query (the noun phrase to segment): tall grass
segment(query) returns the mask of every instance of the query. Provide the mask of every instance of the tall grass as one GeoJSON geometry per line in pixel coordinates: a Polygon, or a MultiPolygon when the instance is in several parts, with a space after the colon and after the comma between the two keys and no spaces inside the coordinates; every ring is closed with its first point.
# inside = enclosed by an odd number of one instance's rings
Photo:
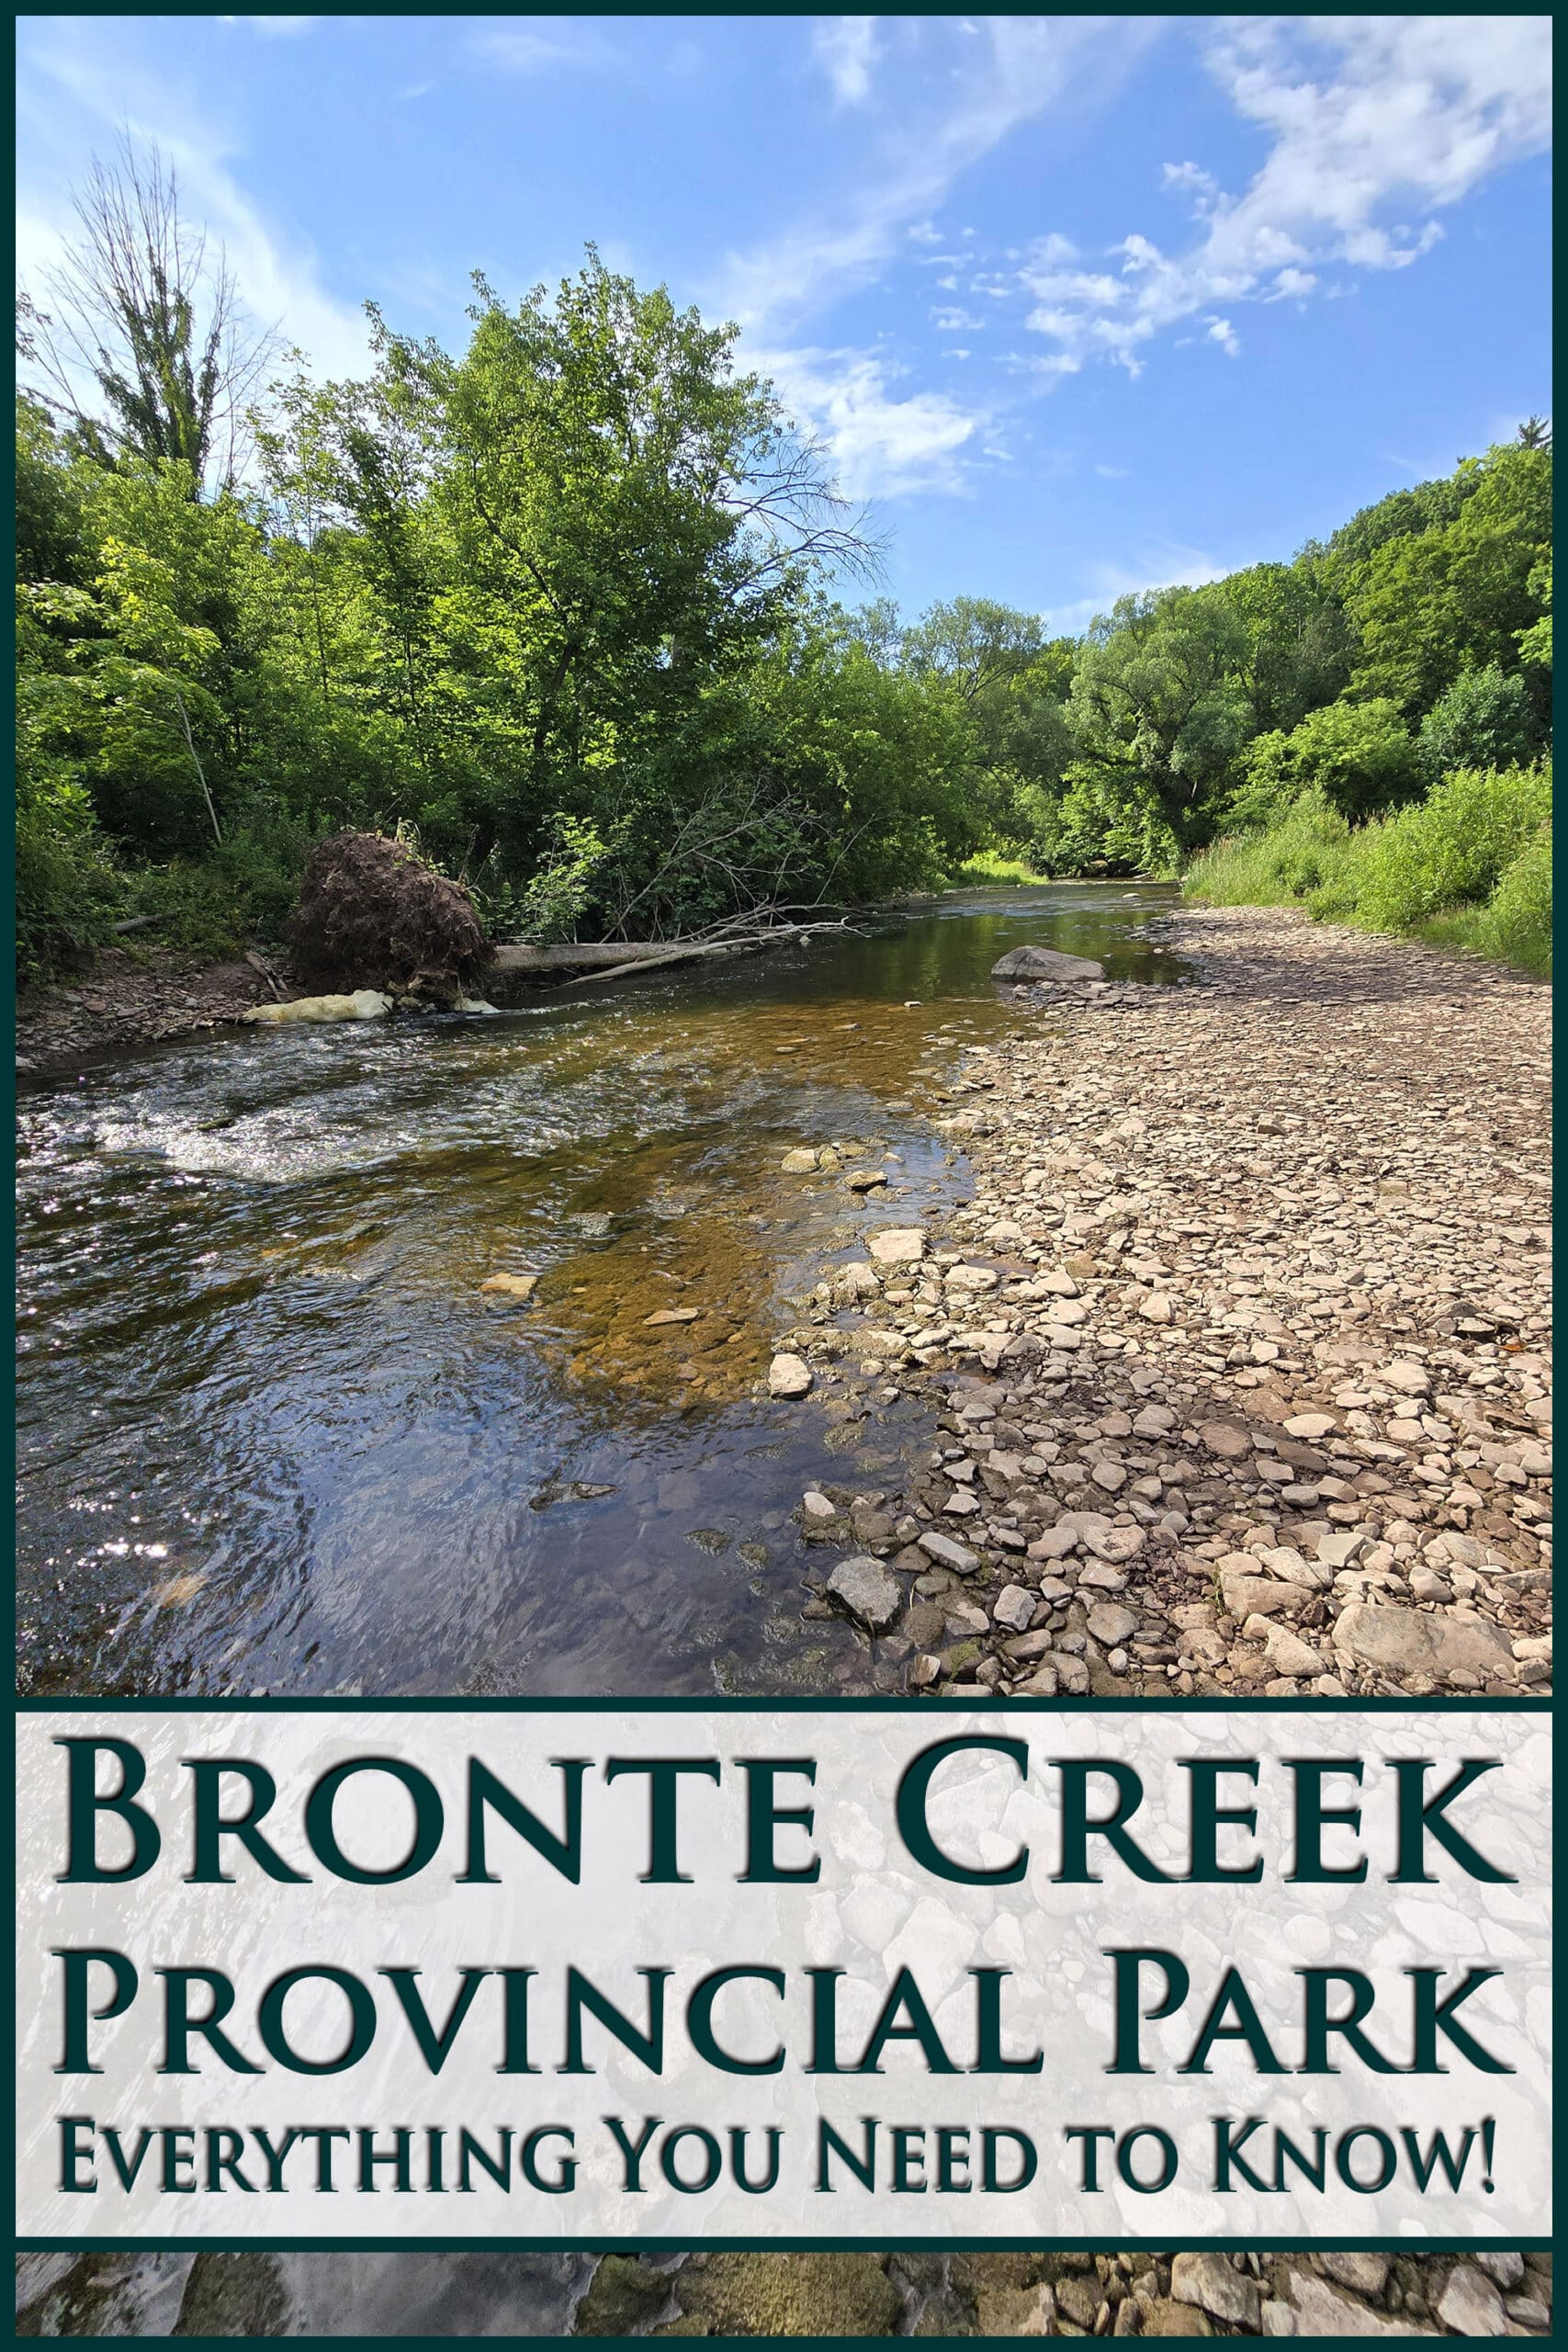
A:
{"type": "Polygon", "coordinates": [[[950,877],[949,887],[1010,883],[1032,884],[1048,880],[1050,876],[1035,868],[1026,858],[1008,855],[997,851],[983,850],[969,857],[954,870],[950,877]]]}
{"type": "Polygon", "coordinates": [[[1187,896],[1214,905],[1303,905],[1314,917],[1462,947],[1545,978],[1551,971],[1551,776],[1547,766],[1458,771],[1443,779],[1423,801],[1354,829],[1317,793],[1306,793],[1269,831],[1218,842],[1192,861],[1183,882],[1187,896]]]}

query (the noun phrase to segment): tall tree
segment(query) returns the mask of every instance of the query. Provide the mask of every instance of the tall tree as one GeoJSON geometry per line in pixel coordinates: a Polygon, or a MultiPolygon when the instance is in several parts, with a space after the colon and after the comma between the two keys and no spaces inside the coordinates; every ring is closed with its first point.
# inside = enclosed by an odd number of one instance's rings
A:
{"type": "Polygon", "coordinates": [[[79,232],[43,279],[37,298],[24,288],[17,301],[17,342],[25,388],[74,430],[85,448],[107,463],[129,456],[186,465],[194,488],[231,486],[242,469],[246,445],[246,413],[276,349],[276,335],[248,319],[226,258],[182,217],[176,175],[154,145],[142,161],[127,135],[110,164],[95,158],[85,187],[73,198],[79,232]]]}
{"type": "Polygon", "coordinates": [[[1019,676],[1040,654],[1043,642],[1038,618],[989,599],[965,595],[932,605],[903,638],[903,659],[913,669],[950,679],[968,702],[993,687],[1019,676]]]}

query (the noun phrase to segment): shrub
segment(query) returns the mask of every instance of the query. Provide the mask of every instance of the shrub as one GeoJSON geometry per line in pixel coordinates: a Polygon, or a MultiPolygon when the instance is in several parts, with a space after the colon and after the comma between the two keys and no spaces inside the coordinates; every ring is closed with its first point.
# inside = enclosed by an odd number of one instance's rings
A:
{"type": "Polygon", "coordinates": [[[1476,943],[1482,951],[1513,962],[1541,978],[1550,978],[1552,968],[1552,829],[1550,822],[1540,828],[1504,872],[1483,920],[1483,939],[1476,943]]]}
{"type": "Polygon", "coordinates": [[[1355,855],[1354,837],[1345,818],[1318,792],[1300,794],[1280,823],[1266,832],[1223,839],[1201,854],[1188,869],[1187,887],[1190,894],[1216,905],[1284,905],[1301,902],[1314,893],[1333,892],[1337,902],[1355,855]]]}
{"type": "Polygon", "coordinates": [[[1462,673],[1429,711],[1420,729],[1419,753],[1423,769],[1432,783],[1458,768],[1502,768],[1529,760],[1540,749],[1540,730],[1527,686],[1521,677],[1506,675],[1495,662],[1462,673]]]}
{"type": "Polygon", "coordinates": [[[1354,831],[1318,795],[1304,795],[1269,831],[1219,842],[1190,863],[1184,883],[1189,895],[1216,905],[1303,904],[1313,918],[1419,935],[1437,944],[1463,947],[1545,978],[1551,970],[1551,842],[1550,769],[1462,770],[1448,777],[1425,802],[1354,831]]]}
{"type": "Polygon", "coordinates": [[[1515,768],[1500,770],[1461,770],[1448,776],[1417,806],[1403,811],[1366,835],[1355,909],[1359,919],[1374,928],[1400,930],[1459,906],[1486,901],[1507,866],[1551,815],[1550,770],[1515,768]]]}
{"type": "Polygon", "coordinates": [[[96,824],[86,790],[65,763],[41,758],[24,735],[19,738],[17,774],[15,891],[17,978],[24,984],[44,979],[73,953],[108,940],[112,920],[124,901],[124,885],[96,824]]]}
{"type": "Polygon", "coordinates": [[[1494,895],[1485,906],[1462,910],[1422,926],[1422,934],[1438,944],[1461,946],[1492,959],[1515,965],[1537,978],[1550,978],[1552,968],[1551,910],[1552,906],[1551,826],[1543,826],[1504,872],[1494,895]]]}

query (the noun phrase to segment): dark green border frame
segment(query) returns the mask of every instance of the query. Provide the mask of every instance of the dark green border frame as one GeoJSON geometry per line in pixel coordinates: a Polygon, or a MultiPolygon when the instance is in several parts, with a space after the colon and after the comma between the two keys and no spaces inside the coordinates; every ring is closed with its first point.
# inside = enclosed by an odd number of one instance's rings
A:
{"type": "MultiPolygon", "coordinates": [[[[14,1716],[145,1713],[169,1715],[462,1713],[489,1714],[903,1714],[924,1719],[1003,1714],[1037,1719],[1043,1715],[1235,1713],[1335,1716],[1352,1714],[1489,1718],[1500,1714],[1553,1715],[1552,1698],[1308,1698],[1215,1697],[1153,1701],[1139,1697],[957,1701],[907,1696],[623,1697],[604,1696],[353,1698],[17,1697],[14,1716]]],[[[882,2253],[888,2235],[709,2238],[689,2232],[678,2237],[446,2237],[421,2233],[397,2244],[362,2236],[314,2237],[16,2237],[16,2253],[389,2253],[670,2254],[692,2252],[882,2253]]],[[[1228,2253],[1314,2253],[1327,2245],[1346,2251],[1447,2255],[1493,2251],[1551,2252],[1551,2235],[1495,2237],[1190,2237],[1194,2249],[1228,2253]]],[[[918,2237],[919,2251],[933,2255],[1096,2251],[1104,2232],[1090,2236],[918,2237]]],[[[1117,2251],[1168,2251],[1168,2232],[1158,2237],[1115,2236],[1117,2251]]],[[[1562,2006],[1554,1993],[1554,2020],[1562,2006]]],[[[1554,2155],[1561,2134],[1553,2124],[1554,2155]]]]}

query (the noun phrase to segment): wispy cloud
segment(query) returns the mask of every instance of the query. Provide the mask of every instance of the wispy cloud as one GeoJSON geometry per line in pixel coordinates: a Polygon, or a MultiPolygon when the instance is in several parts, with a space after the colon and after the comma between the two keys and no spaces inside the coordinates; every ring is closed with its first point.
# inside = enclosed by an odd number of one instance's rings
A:
{"type": "Polygon", "coordinates": [[[537,76],[562,71],[621,71],[627,62],[626,50],[598,33],[568,28],[558,30],[541,30],[536,23],[526,27],[493,26],[469,35],[465,45],[469,54],[506,72],[525,76],[537,76]]]}
{"type": "MultiPolygon", "coordinates": [[[[1043,611],[1041,620],[1051,634],[1081,634],[1095,617],[1107,612],[1119,597],[1174,586],[1200,586],[1224,577],[1231,568],[1202,550],[1165,541],[1146,548],[1125,561],[1103,561],[1089,568],[1089,594],[1043,611]]],[[[1115,472],[1112,469],[1096,468],[1099,472],[1115,472]]]]}
{"type": "Polygon", "coordinates": [[[805,350],[749,353],[750,360],[773,379],[797,418],[830,450],[841,489],[851,499],[896,498],[918,492],[952,492],[963,486],[958,457],[974,440],[985,420],[941,392],[922,390],[899,391],[895,369],[883,356],[863,350],[805,350]]]}
{"type": "Polygon", "coordinates": [[[1438,216],[1499,167],[1545,148],[1550,136],[1551,26],[1546,17],[1229,19],[1216,39],[1208,62],[1240,113],[1272,140],[1265,163],[1243,195],[1228,197],[1196,163],[1167,165],[1166,188],[1187,198],[1205,233],[1190,251],[1170,254],[1143,233],[1128,234],[1109,256],[1114,267],[1081,270],[1061,237],[1042,241],[1020,275],[1034,304],[1028,324],[1055,346],[1046,372],[1061,378],[1100,357],[1140,374],[1152,343],[1179,322],[1201,315],[1210,338],[1233,356],[1238,341],[1227,312],[1241,302],[1307,298],[1325,263],[1359,270],[1397,270],[1416,262],[1443,234],[1438,216]]]}
{"type": "Polygon", "coordinates": [[[964,41],[934,114],[924,78],[906,111],[883,125],[863,185],[827,214],[810,215],[750,251],[729,255],[707,289],[712,308],[738,320],[747,333],[748,355],[790,384],[816,421],[852,494],[897,496],[913,488],[957,490],[964,481],[962,456],[977,447],[982,415],[964,411],[944,393],[895,391],[892,363],[882,356],[829,345],[808,329],[830,306],[877,279],[888,264],[941,240],[933,220],[960,177],[1020,127],[1061,106],[1085,114],[1118,86],[1158,27],[1153,19],[995,17],[963,21],[964,41]]]}
{"type": "Polygon", "coordinates": [[[881,40],[877,19],[870,15],[819,17],[813,28],[812,56],[828,77],[836,102],[840,107],[863,103],[870,94],[873,72],[881,52],[881,40]]]}
{"type": "Polygon", "coordinates": [[[934,119],[925,107],[885,127],[865,183],[829,213],[807,218],[749,252],[730,255],[717,275],[714,291],[720,305],[752,329],[784,330],[875,277],[913,229],[923,231],[957,179],[1016,129],[1060,103],[1086,108],[1119,84],[1156,27],[1122,19],[1003,17],[979,21],[973,49],[954,74],[955,96],[934,119]],[[1114,47],[1104,37],[1113,25],[1114,47]]]}

